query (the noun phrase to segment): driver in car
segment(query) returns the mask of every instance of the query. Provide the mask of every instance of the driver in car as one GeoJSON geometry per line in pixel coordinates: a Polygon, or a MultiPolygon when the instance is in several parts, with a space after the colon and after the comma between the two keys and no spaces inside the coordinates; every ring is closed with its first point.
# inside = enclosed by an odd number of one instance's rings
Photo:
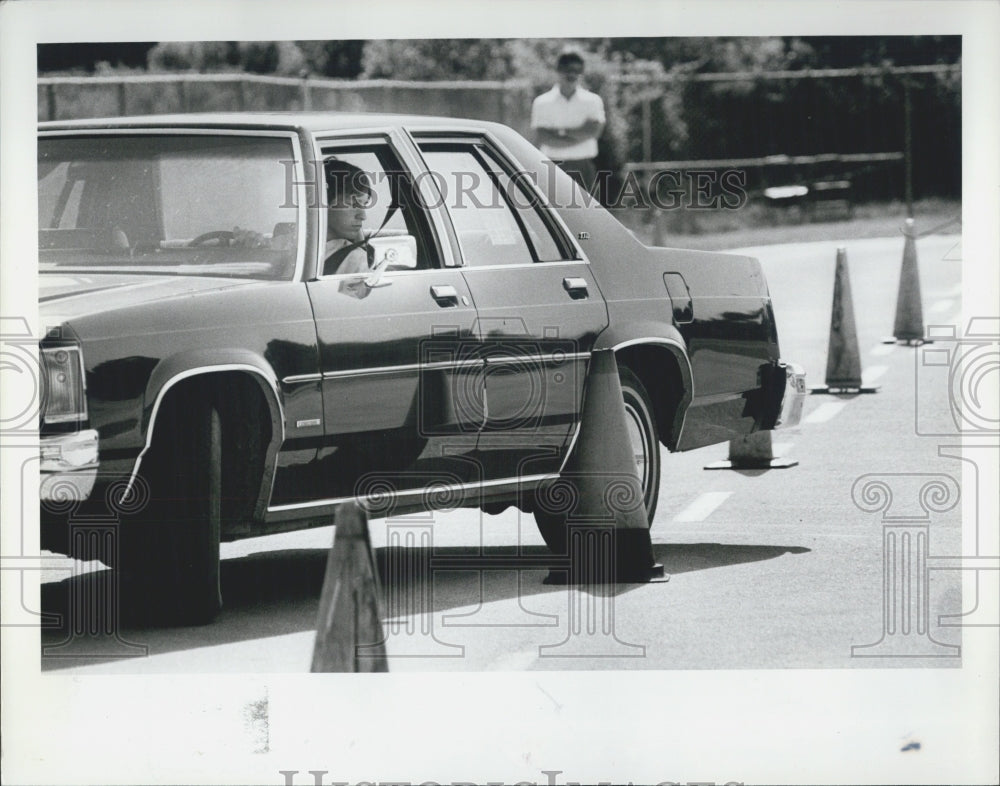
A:
{"type": "MultiPolygon", "coordinates": [[[[368,175],[358,167],[336,158],[324,160],[324,172],[327,200],[327,228],[322,275],[362,273],[367,273],[372,264],[373,252],[367,241],[364,226],[368,208],[372,205],[374,192],[368,175]]],[[[283,235],[269,239],[257,232],[236,226],[233,230],[233,245],[244,248],[279,247],[291,237],[283,235]]]]}
{"type": "Polygon", "coordinates": [[[327,236],[324,252],[323,275],[365,273],[371,268],[373,252],[367,242],[364,227],[368,209],[373,201],[373,190],[368,176],[360,168],[341,160],[333,158],[324,162],[327,197],[327,236]]]}

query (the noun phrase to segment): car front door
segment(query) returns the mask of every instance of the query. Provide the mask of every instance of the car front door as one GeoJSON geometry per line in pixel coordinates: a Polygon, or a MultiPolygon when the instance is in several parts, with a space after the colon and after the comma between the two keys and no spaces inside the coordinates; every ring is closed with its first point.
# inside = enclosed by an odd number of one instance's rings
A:
{"type": "Polygon", "coordinates": [[[608,324],[607,310],[586,259],[536,189],[519,175],[515,163],[486,138],[421,139],[420,152],[437,178],[463,258],[463,275],[478,309],[478,330],[485,362],[486,422],[479,437],[477,454],[488,478],[530,478],[559,471],[578,424],[585,376],[594,339],[608,324]]]}
{"type": "Polygon", "coordinates": [[[473,454],[484,417],[482,405],[482,359],[477,355],[476,310],[468,285],[459,268],[442,264],[447,252],[438,244],[435,218],[404,163],[405,152],[389,138],[342,140],[321,145],[324,159],[332,156],[361,168],[375,187],[365,223],[367,231],[382,239],[396,238],[415,247],[415,267],[388,267],[377,282],[366,283],[367,273],[323,274],[322,263],[317,278],[307,283],[317,329],[325,440],[314,473],[323,499],[359,496],[388,500],[397,492],[412,492],[429,487],[458,486],[478,480],[473,454]]]}

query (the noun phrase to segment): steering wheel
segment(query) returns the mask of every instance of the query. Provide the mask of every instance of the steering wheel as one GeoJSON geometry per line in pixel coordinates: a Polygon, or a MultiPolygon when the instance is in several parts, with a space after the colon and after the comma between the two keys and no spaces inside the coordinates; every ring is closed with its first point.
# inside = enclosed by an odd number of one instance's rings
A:
{"type": "Polygon", "coordinates": [[[214,241],[218,241],[218,245],[223,246],[231,246],[235,238],[234,232],[227,230],[216,230],[204,233],[191,240],[187,245],[191,247],[202,245],[214,241]]]}

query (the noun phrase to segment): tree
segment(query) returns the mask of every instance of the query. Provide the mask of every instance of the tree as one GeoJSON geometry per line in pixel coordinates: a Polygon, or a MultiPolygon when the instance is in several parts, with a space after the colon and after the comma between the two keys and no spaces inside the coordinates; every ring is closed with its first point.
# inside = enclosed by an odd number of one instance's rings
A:
{"type": "Polygon", "coordinates": [[[412,80],[503,80],[515,77],[517,68],[511,53],[511,41],[495,39],[422,39],[418,40],[376,40],[367,42],[362,59],[364,78],[378,78],[412,80]]]}
{"type": "Polygon", "coordinates": [[[147,55],[147,63],[150,71],[169,71],[188,70],[202,72],[235,71],[289,75],[297,75],[308,65],[305,56],[293,41],[275,42],[163,42],[152,48],[147,55]]]}
{"type": "Polygon", "coordinates": [[[367,42],[360,40],[334,40],[332,41],[299,41],[295,42],[305,57],[307,69],[314,74],[334,78],[351,79],[359,77],[362,70],[362,55],[367,42]]]}

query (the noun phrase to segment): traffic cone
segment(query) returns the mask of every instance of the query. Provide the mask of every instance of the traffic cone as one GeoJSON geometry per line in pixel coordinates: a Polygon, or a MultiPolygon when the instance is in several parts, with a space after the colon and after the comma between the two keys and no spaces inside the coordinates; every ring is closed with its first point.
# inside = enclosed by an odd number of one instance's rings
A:
{"type": "Polygon", "coordinates": [[[317,629],[311,668],[313,673],[342,672],[388,672],[388,666],[384,644],[384,635],[379,617],[377,571],[372,550],[366,517],[355,502],[339,505],[335,517],[335,537],[328,557],[317,620],[317,629]]]}
{"type": "Polygon", "coordinates": [[[876,393],[879,387],[862,385],[862,375],[859,346],[854,315],[846,248],[837,248],[835,277],[825,385],[812,387],[809,392],[817,394],[834,393],[876,393]]]}
{"type": "MultiPolygon", "coordinates": [[[[588,582],[644,582],[664,576],[663,566],[655,563],[641,485],[628,435],[623,396],[613,350],[602,350],[592,353],[577,445],[562,475],[574,488],[577,504],[567,519],[570,544],[584,542],[581,534],[596,527],[613,531],[612,538],[586,538],[587,542],[599,546],[585,549],[570,548],[569,581],[576,583],[585,576],[588,582]]],[[[548,583],[560,583],[566,573],[554,571],[549,574],[548,583]]]]}
{"type": "Polygon", "coordinates": [[[905,238],[898,293],[893,335],[891,339],[886,339],[884,343],[902,343],[914,346],[927,343],[923,322],[922,305],[915,240],[916,236],[913,219],[907,217],[903,231],[905,238]]]}
{"type": "Polygon", "coordinates": [[[705,466],[706,470],[730,469],[737,470],[777,469],[795,466],[799,463],[796,459],[776,458],[773,454],[771,430],[761,430],[750,434],[732,439],[729,443],[729,455],[727,460],[713,462],[705,466]]]}

